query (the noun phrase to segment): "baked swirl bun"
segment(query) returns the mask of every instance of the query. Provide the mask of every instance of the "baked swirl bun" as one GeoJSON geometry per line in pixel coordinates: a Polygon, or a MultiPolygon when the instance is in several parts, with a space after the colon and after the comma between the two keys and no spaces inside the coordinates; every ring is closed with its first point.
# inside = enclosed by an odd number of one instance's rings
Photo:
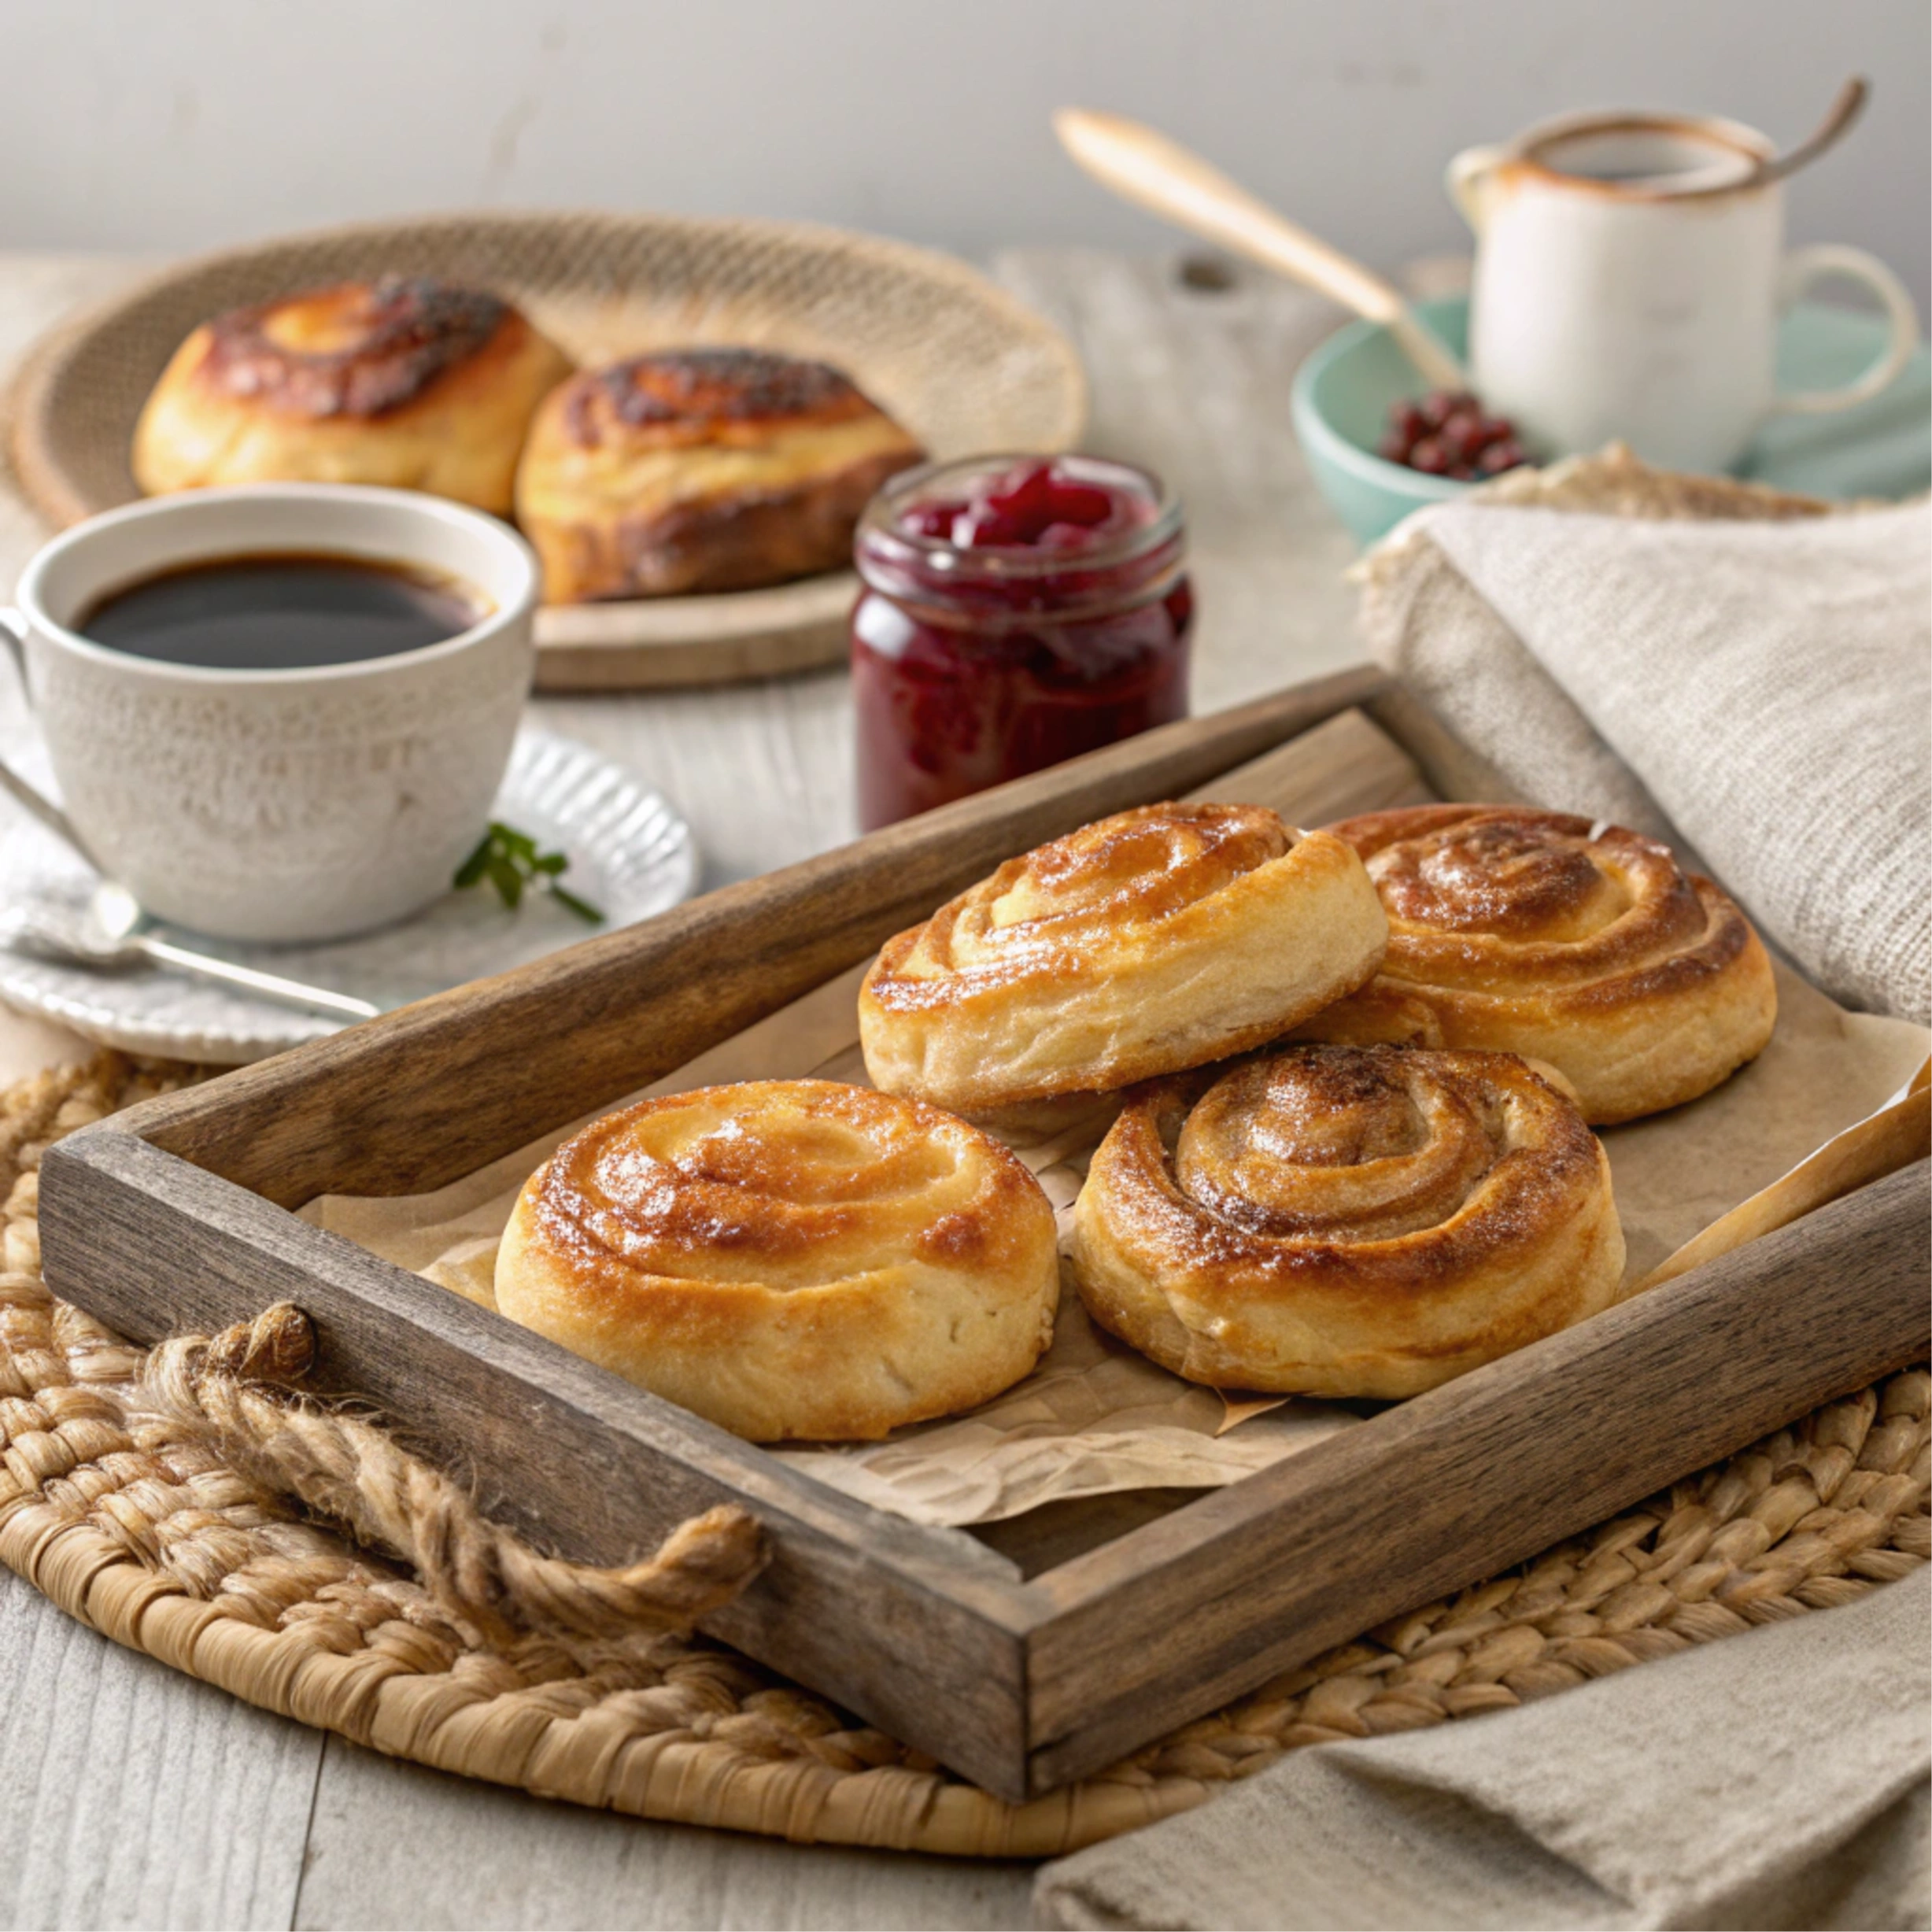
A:
{"type": "Polygon", "coordinates": [[[547,599],[552,603],[751,588],[848,566],[855,526],[866,502],[887,477],[922,460],[920,446],[835,368],[749,349],[713,348],[644,355],[578,375],[548,399],[534,422],[517,479],[517,519],[543,560],[547,599]]]}
{"type": "Polygon", "coordinates": [[[1201,1092],[1199,1082],[1162,1082],[1132,1098],[1096,1152],[1075,1210],[1073,1268],[1082,1298],[1096,1321],[1175,1373],[1212,1386],[1345,1397],[1398,1398],[1420,1392],[1601,1310],[1615,1297],[1625,1251],[1603,1151],[1570,1102],[1516,1057],[1393,1047],[1288,1048],[1237,1068],[1201,1092]]]}
{"type": "Polygon", "coordinates": [[[1457,1048],[1514,1051],[1551,1064],[1573,1085],[1587,1120],[1606,1125],[1663,1110],[1703,1095],[1761,1051],[1773,1032],[1777,1004],[1771,966],[1763,944],[1737,905],[1708,879],[1685,874],[1667,847],[1633,832],[1570,815],[1506,807],[1445,805],[1395,810],[1359,817],[1329,828],[1363,856],[1390,921],[1388,954],[1371,986],[1299,1029],[1298,1037],[1340,1042],[1406,1041],[1457,1048]]]}
{"type": "Polygon", "coordinates": [[[558,1150],[522,1190],[499,1253],[494,1289],[501,1313],[605,1368],[751,1440],[877,1439],[900,1425],[977,1405],[1028,1373],[1049,1339],[1058,1293],[1055,1222],[1046,1196],[1018,1158],[986,1134],[939,1111],[866,1089],[818,1081],[776,1081],[711,1088],[645,1102],[597,1121],[558,1150]]]}
{"type": "Polygon", "coordinates": [[[1325,833],[1298,833],[1266,808],[1248,805],[1165,803],[1139,807],[1098,822],[1015,859],[885,946],[861,987],[859,1018],[866,1063],[875,1085],[981,1117],[1061,1096],[1106,1092],[1269,1041],[1371,976],[1383,951],[1387,925],[1361,862],[1347,844],[1325,833]]]}
{"type": "Polygon", "coordinates": [[[543,394],[569,373],[570,361],[508,303],[487,293],[448,286],[425,277],[390,276],[303,292],[223,314],[195,329],[176,352],[143,408],[135,435],[131,464],[139,485],[148,493],[275,480],[375,485],[422,489],[507,516],[512,509],[515,464],[531,416],[543,394]]]}

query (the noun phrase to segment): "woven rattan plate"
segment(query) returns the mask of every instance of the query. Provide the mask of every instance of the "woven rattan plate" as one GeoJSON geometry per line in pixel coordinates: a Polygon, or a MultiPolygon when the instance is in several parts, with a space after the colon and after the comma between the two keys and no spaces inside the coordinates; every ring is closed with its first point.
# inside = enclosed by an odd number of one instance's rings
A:
{"type": "Polygon", "coordinates": [[[1346,1644],[1096,1777],[1021,1806],[1002,1803],[722,1646],[678,1633],[676,1612],[715,1589],[740,1554],[702,1518],[632,1572],[585,1572],[543,1557],[478,1518],[453,1483],[411,1458],[371,1422],[301,1397],[305,1323],[286,1309],[221,1338],[181,1338],[142,1351],[51,1296],[39,1274],[38,1161],[51,1140],[195,1073],[106,1054],[91,1065],[20,1083],[0,1097],[0,1557],[64,1609],[119,1642],[257,1704],[403,1758],[597,1808],[811,1841],[990,1856],[1055,1854],[1185,1809],[1298,1747],[1429,1726],[1509,1707],[1763,1624],[1845,1603],[1926,1560],[1930,1375],[1915,1369],[1834,1403],[1531,1563],[1346,1644]],[[658,1627],[614,1631],[612,1609],[655,1614],[658,1627]]]}
{"type": "MultiPolygon", "coordinates": [[[[172,268],[62,328],[39,346],[20,371],[13,398],[13,457],[25,492],[50,522],[62,526],[137,497],[127,455],[139,411],[172,353],[193,327],[222,310],[307,286],[388,272],[425,273],[491,287],[512,299],[580,363],[593,364],[645,349],[713,342],[764,346],[834,363],[941,458],[1000,449],[1055,450],[1077,441],[1085,420],[1086,384],[1075,351],[1059,332],[962,262],[901,243],[800,224],[604,214],[486,213],[343,227],[229,251],[172,268]]],[[[855,580],[844,571],[763,590],[545,609],[538,618],[540,687],[635,688],[726,682],[823,665],[842,657],[855,580]]]]}

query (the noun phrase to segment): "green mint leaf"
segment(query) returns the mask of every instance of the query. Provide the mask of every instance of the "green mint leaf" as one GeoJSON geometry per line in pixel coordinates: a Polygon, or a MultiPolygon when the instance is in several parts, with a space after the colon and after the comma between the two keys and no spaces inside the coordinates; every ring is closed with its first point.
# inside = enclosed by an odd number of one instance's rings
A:
{"type": "Polygon", "coordinates": [[[482,880],[493,851],[493,838],[487,833],[459,868],[453,877],[453,887],[459,889],[473,887],[482,880]]]}
{"type": "Polygon", "coordinates": [[[600,925],[604,923],[605,915],[598,909],[554,882],[549,888],[550,896],[577,916],[589,923],[600,925]]]}
{"type": "Polygon", "coordinates": [[[493,855],[487,866],[488,874],[506,906],[513,911],[519,905],[524,887],[524,877],[511,861],[500,855],[493,855]]]}
{"type": "Polygon", "coordinates": [[[542,885],[574,914],[594,925],[604,923],[604,914],[587,902],[565,891],[555,881],[570,867],[569,856],[562,851],[541,852],[534,837],[499,822],[492,822],[484,838],[458,870],[453,882],[457,888],[471,888],[487,878],[508,909],[518,909],[527,885],[542,885]]]}

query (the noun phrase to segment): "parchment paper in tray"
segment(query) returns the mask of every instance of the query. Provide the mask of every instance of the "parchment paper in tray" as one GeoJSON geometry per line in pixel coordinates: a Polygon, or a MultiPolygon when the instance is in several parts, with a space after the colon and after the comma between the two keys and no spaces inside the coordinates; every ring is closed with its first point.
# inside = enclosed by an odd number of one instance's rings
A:
{"type": "MultiPolygon", "coordinates": [[[[1094,1328],[1068,1287],[1051,1347],[1031,1376],[979,1411],[906,1429],[879,1445],[782,1447],[779,1457],[833,1487],[919,1522],[958,1525],[1010,1517],[1051,1501],[1145,1487],[1217,1487],[1269,1465],[1358,1420],[1345,1406],[1291,1400],[1227,1426],[1232,1408],[1217,1392],[1185,1383],[1094,1328]]],[[[1713,1221],[1880,1107],[1912,1078],[1928,1051],[1926,1032],[1904,1022],[1849,1014],[1781,966],[1778,1030],[1764,1055],[1709,1096],[1672,1113],[1604,1133],[1635,1281],[1713,1221]]],[[[497,1247],[523,1181],[574,1128],[560,1131],[438,1192],[408,1198],[321,1197],[301,1210],[305,1217],[471,1299],[490,1306],[497,1247]]],[[[806,996],[645,1091],[661,1094],[738,1079],[815,1077],[866,1082],[856,1040],[855,999],[863,967],[806,996]]],[[[1062,1143],[1021,1149],[1065,1221],[1092,1147],[1062,1143]]],[[[1298,799],[1267,796],[1251,774],[1278,769],[1278,753],[1210,794],[1293,806],[1298,799]]]]}

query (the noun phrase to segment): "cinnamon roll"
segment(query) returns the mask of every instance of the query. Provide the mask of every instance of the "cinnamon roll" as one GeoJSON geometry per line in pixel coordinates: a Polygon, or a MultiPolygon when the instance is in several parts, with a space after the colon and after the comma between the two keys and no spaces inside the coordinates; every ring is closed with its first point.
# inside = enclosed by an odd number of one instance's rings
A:
{"type": "Polygon", "coordinates": [[[225,313],[195,329],[175,354],[141,412],[131,452],[135,480],[150,495],[199,487],[279,480],[377,485],[422,489],[506,516],[511,512],[516,458],[538,401],[570,371],[570,361],[511,305],[493,295],[420,277],[390,276],[309,290],[225,313]]]}
{"type": "Polygon", "coordinates": [[[922,460],[920,445],[835,368],[751,349],[711,348],[644,355],[578,375],[545,401],[534,424],[517,478],[517,519],[543,559],[547,598],[552,603],[751,588],[848,566],[859,513],[885,478],[922,460]]]}
{"type": "Polygon", "coordinates": [[[1574,1086],[1587,1121],[1606,1125],[1664,1110],[1708,1092],[1763,1050],[1775,1024],[1776,990],[1766,949],[1737,905],[1708,879],[1684,874],[1668,848],[1636,833],[1575,816],[1507,807],[1440,805],[1369,814],[1329,828],[1361,855],[1389,918],[1388,953],[1371,985],[1298,1029],[1298,1037],[1334,1042],[1411,1041],[1457,1048],[1514,1051],[1551,1064],[1574,1086]]]}
{"type": "Polygon", "coordinates": [[[494,1291],[501,1313],[616,1373],[749,1439],[863,1439],[989,1399],[1028,1372],[1049,1341],[1058,1292],[1055,1225],[1048,1201],[1025,1165],[990,1136],[935,1110],[863,1088],[818,1081],[773,1081],[715,1087],[647,1101],[597,1121],[558,1150],[522,1190],[498,1255],[494,1291]]]}
{"type": "Polygon", "coordinates": [[[1339,1397],[1400,1398],[1424,1391],[1602,1310],[1620,1284],[1625,1252],[1604,1151],[1570,1102],[1516,1057],[1386,1047],[1288,1047],[1235,1069],[1201,1091],[1202,1080],[1163,1081],[1133,1096],[1096,1153],[1076,1208],[1071,1263],[1080,1294],[1094,1320],[1175,1373],[1212,1386],[1339,1397]]]}
{"type": "Polygon", "coordinates": [[[1143,807],[1098,822],[1012,860],[885,946],[862,984],[859,1019],[866,1064],[875,1085],[982,1117],[1060,1096],[1102,1093],[1239,1051],[1273,1039],[1371,976],[1384,949],[1387,922],[1354,849],[1332,834],[1295,831],[1270,810],[1250,805],[1165,803],[1143,807]]]}

